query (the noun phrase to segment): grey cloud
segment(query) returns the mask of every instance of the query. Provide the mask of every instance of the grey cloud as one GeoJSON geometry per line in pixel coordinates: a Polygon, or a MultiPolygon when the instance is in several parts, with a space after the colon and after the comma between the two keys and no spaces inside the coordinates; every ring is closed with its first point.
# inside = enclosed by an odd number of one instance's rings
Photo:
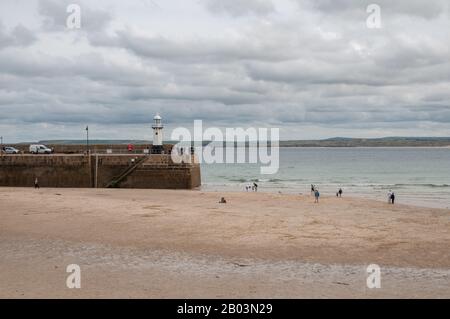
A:
{"type": "Polygon", "coordinates": [[[31,44],[36,41],[36,36],[28,29],[22,25],[18,25],[11,30],[7,30],[5,26],[0,22],[0,48],[19,46],[27,46],[31,44]]]}
{"type": "MultiPolygon", "coordinates": [[[[112,15],[92,9],[88,1],[82,3],[83,13],[95,12],[101,17],[97,25],[83,19],[85,30],[79,34],[65,33],[65,6],[53,1],[41,1],[40,12],[47,22],[44,28],[35,34],[37,45],[32,47],[12,46],[13,38],[28,39],[26,30],[0,28],[0,47],[8,45],[8,49],[0,51],[0,126],[35,127],[40,124],[78,129],[85,123],[95,124],[114,135],[120,126],[128,129],[133,126],[146,127],[155,112],[161,112],[171,126],[183,125],[197,119],[223,126],[273,125],[296,130],[296,138],[303,138],[303,125],[323,131],[331,127],[341,132],[370,128],[381,131],[411,128],[412,135],[423,127],[430,132],[434,129],[449,133],[450,113],[448,45],[439,31],[447,24],[441,20],[410,14],[411,26],[402,27],[403,17],[392,17],[393,28],[368,32],[364,27],[365,15],[358,25],[350,7],[341,12],[350,15],[348,20],[339,14],[328,14],[338,9],[331,2],[291,13],[296,19],[275,17],[262,11],[245,9],[249,2],[242,2],[241,12],[264,15],[264,19],[245,16],[234,19],[238,4],[227,12],[217,11],[233,35],[196,32],[165,32],[146,28],[136,23],[132,26],[112,15]],[[62,35],[68,38],[53,50],[54,40],[62,35]],[[326,20],[318,12],[327,14],[326,20]]],[[[166,7],[155,14],[171,15],[166,7]]],[[[202,10],[212,22],[218,18],[202,10]]],[[[339,2],[345,6],[351,2],[339,2]]]]}
{"type": "MultiPolygon", "coordinates": [[[[100,54],[83,54],[74,58],[64,57],[57,57],[46,54],[41,54],[27,55],[17,51],[15,52],[0,52],[0,68],[4,74],[8,74],[29,79],[37,78],[44,79],[59,78],[83,78],[93,81],[116,84],[126,86],[134,86],[144,83],[153,84],[160,80],[161,73],[156,68],[133,66],[121,66],[108,62],[100,54]]],[[[68,84],[73,82],[69,79],[68,84]]]]}
{"type": "Polygon", "coordinates": [[[13,41],[14,45],[19,46],[26,46],[31,44],[36,41],[36,36],[28,29],[21,25],[18,25],[12,30],[11,35],[12,36],[14,40],[13,41]]]}
{"type": "MultiPolygon", "coordinates": [[[[432,19],[441,15],[446,9],[447,4],[445,0],[429,0],[425,1],[421,0],[397,0],[393,1],[389,0],[377,0],[375,1],[369,0],[309,0],[307,2],[309,6],[321,12],[328,14],[334,14],[351,13],[358,15],[365,14],[367,6],[371,4],[376,4],[380,6],[382,14],[388,16],[398,15],[415,16],[427,19],[432,19]]],[[[301,4],[305,4],[305,1],[296,0],[301,4]]]]}
{"type": "Polygon", "coordinates": [[[218,38],[214,39],[210,38],[202,38],[179,40],[175,40],[160,36],[154,37],[144,37],[135,35],[127,30],[121,30],[116,32],[115,36],[111,36],[96,34],[89,38],[93,45],[117,47],[124,48],[142,57],[147,58],[193,62],[224,62],[232,60],[287,60],[295,58],[295,51],[281,50],[277,43],[272,43],[267,39],[252,39],[251,41],[246,37],[234,39],[226,40],[218,38]]]}
{"type": "Polygon", "coordinates": [[[221,0],[202,0],[206,8],[212,12],[218,14],[227,14],[235,17],[244,16],[251,14],[264,16],[269,14],[275,12],[275,7],[271,0],[229,0],[225,1],[221,0]]]}

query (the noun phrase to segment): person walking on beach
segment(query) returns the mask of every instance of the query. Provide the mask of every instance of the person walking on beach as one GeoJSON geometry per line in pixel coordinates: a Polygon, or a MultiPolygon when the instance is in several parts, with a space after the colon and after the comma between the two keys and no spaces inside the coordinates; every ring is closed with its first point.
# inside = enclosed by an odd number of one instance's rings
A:
{"type": "Polygon", "coordinates": [[[393,203],[394,205],[395,199],[395,193],[393,192],[392,191],[390,199],[392,205],[393,203]]]}
{"type": "Polygon", "coordinates": [[[256,193],[257,191],[258,185],[254,182],[253,184],[253,188],[256,193]]]}
{"type": "Polygon", "coordinates": [[[39,185],[38,179],[36,176],[34,183],[34,185],[35,189],[39,189],[40,188],[39,185]]]}
{"type": "Polygon", "coordinates": [[[388,195],[388,202],[390,205],[391,201],[391,198],[393,193],[392,190],[389,190],[387,197],[388,195]]]}
{"type": "Polygon", "coordinates": [[[312,196],[315,192],[315,187],[312,183],[311,185],[311,194],[312,196]]]}
{"type": "Polygon", "coordinates": [[[342,196],[343,191],[341,187],[338,192],[340,198],[341,196],[342,198],[342,196]]]}
{"type": "Polygon", "coordinates": [[[315,199],[315,203],[319,203],[319,200],[320,194],[318,189],[315,189],[314,193],[315,199]]]}

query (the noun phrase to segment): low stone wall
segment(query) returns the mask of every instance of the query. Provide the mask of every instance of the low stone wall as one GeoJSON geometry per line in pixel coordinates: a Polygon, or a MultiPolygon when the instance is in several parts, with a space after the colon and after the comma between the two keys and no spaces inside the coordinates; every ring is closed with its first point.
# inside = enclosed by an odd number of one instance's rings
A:
{"type": "MultiPolygon", "coordinates": [[[[91,154],[100,153],[106,154],[108,150],[112,150],[112,153],[117,154],[144,154],[144,150],[150,150],[152,146],[151,144],[133,144],[134,150],[130,152],[128,148],[127,144],[93,144],[89,146],[91,154]]],[[[86,144],[47,144],[46,146],[54,150],[54,153],[69,154],[82,154],[86,153],[87,148],[86,144]]],[[[14,147],[25,154],[29,153],[29,144],[15,144],[14,147]]],[[[164,147],[164,153],[169,154],[173,147],[173,145],[167,144],[164,147]]]]}
{"type": "Polygon", "coordinates": [[[114,179],[133,166],[140,160],[145,157],[144,161],[137,166],[134,170],[116,186],[123,188],[149,188],[172,189],[192,189],[201,185],[200,168],[198,164],[174,164],[169,155],[145,155],[139,154],[115,155],[98,154],[90,156],[80,155],[6,155],[0,158],[0,186],[23,187],[32,187],[37,176],[41,187],[71,187],[76,188],[105,187],[114,179]]]}
{"type": "Polygon", "coordinates": [[[11,186],[22,187],[33,186],[36,177],[38,178],[40,186],[45,187],[91,187],[89,168],[89,161],[87,157],[83,156],[47,156],[11,155],[0,157],[0,186],[11,186]]]}

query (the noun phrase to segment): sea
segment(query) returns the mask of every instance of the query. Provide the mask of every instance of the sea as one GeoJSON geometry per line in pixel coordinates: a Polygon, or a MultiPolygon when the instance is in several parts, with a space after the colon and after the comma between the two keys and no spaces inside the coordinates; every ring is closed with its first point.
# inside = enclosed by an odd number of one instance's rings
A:
{"type": "Polygon", "coordinates": [[[370,198],[387,202],[387,193],[391,190],[396,194],[396,203],[408,204],[427,207],[443,208],[450,209],[450,148],[406,147],[353,147],[349,148],[305,147],[279,147],[279,154],[280,163],[278,173],[271,175],[261,175],[260,170],[260,164],[202,164],[202,190],[209,191],[246,191],[245,187],[255,181],[258,185],[258,191],[265,192],[293,194],[310,194],[311,183],[315,185],[323,196],[335,196],[339,188],[343,188],[343,196],[370,198]]]}

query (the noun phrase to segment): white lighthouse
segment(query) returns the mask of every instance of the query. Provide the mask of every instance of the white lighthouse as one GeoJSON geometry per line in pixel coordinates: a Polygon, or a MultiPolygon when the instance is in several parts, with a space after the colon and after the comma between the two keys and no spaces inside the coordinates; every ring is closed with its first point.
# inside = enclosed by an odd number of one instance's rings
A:
{"type": "Polygon", "coordinates": [[[161,154],[163,151],[163,129],[162,120],[161,116],[158,114],[154,116],[154,121],[152,126],[153,130],[153,140],[152,153],[155,154],[161,154]]]}

